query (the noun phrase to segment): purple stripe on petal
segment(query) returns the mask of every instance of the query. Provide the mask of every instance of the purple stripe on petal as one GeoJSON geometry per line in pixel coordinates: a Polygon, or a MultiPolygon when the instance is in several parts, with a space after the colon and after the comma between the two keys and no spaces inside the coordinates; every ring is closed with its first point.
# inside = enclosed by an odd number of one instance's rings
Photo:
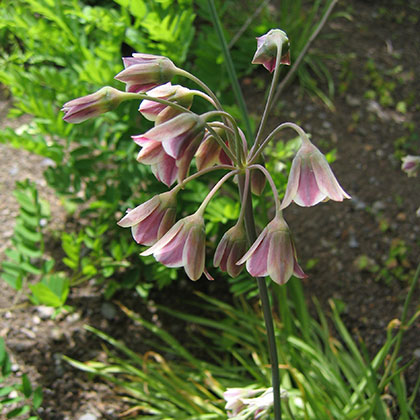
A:
{"type": "Polygon", "coordinates": [[[269,235],[267,235],[260,243],[252,254],[251,254],[246,263],[246,267],[248,271],[252,276],[257,277],[267,276],[267,264],[269,248],[270,244],[269,235]]]}
{"type": "Polygon", "coordinates": [[[154,257],[165,266],[173,268],[180,267],[183,265],[183,251],[185,243],[185,233],[181,229],[172,239],[172,240],[163,247],[155,252],[154,253],[154,257]]]}
{"type": "Polygon", "coordinates": [[[293,273],[294,259],[293,250],[289,233],[285,231],[277,231],[272,234],[270,240],[270,245],[268,254],[267,271],[272,280],[279,284],[285,284],[289,279],[293,273]]]}
{"type": "Polygon", "coordinates": [[[281,209],[283,209],[290,205],[297,193],[299,185],[300,172],[302,160],[298,154],[293,160],[291,168],[289,175],[286,191],[281,205],[281,209]]]}
{"type": "Polygon", "coordinates": [[[164,211],[156,211],[150,215],[138,224],[132,228],[133,237],[137,243],[149,246],[156,242],[158,234],[159,227],[164,215],[164,211]]]}
{"type": "Polygon", "coordinates": [[[312,167],[307,159],[302,159],[299,182],[298,190],[294,200],[298,205],[306,207],[315,205],[320,202],[324,199],[326,195],[321,192],[318,186],[312,167]]]}

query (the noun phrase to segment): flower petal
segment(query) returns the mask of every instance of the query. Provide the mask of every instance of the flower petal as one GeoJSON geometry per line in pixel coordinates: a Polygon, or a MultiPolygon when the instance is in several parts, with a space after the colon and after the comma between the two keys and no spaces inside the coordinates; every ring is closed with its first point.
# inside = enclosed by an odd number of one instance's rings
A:
{"type": "Polygon", "coordinates": [[[291,169],[289,174],[288,181],[284,198],[281,205],[281,209],[283,209],[290,205],[297,193],[299,185],[300,171],[302,158],[298,155],[293,159],[291,169]]]}

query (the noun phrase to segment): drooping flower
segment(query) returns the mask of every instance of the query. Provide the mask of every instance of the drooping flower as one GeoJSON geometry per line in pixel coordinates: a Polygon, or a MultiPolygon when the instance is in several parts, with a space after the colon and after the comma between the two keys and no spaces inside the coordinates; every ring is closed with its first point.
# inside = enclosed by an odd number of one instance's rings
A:
{"type": "Polygon", "coordinates": [[[108,86],[106,86],[94,93],[70,101],[64,104],[61,110],[66,113],[62,119],[69,123],[80,123],[88,119],[96,117],[117,107],[122,102],[124,93],[118,90],[108,86]]]}
{"type": "Polygon", "coordinates": [[[161,142],[146,138],[142,135],[132,137],[137,144],[142,147],[137,157],[138,162],[151,166],[152,171],[158,180],[169,187],[174,183],[178,176],[179,170],[175,159],[167,154],[164,149],[161,142]]]}
{"type": "Polygon", "coordinates": [[[168,155],[176,159],[180,158],[190,144],[197,138],[201,140],[204,134],[204,122],[198,115],[188,112],[179,115],[161,124],[156,125],[140,137],[161,142],[164,149],[168,155]]]}
{"type": "Polygon", "coordinates": [[[324,155],[307,139],[302,139],[302,145],[295,157],[292,163],[287,186],[281,209],[285,208],[293,201],[298,205],[306,207],[313,206],[328,198],[335,201],[343,201],[344,198],[351,198],[342,188],[335,177],[324,155]]]}
{"type": "Polygon", "coordinates": [[[272,29],[266,34],[260,37],[257,37],[257,50],[252,61],[253,64],[262,64],[265,68],[271,72],[273,72],[275,68],[278,51],[278,47],[281,46],[281,57],[280,64],[290,65],[290,43],[286,33],[279,29],[272,29]]]}
{"type": "Polygon", "coordinates": [[[249,273],[255,277],[259,277],[270,276],[275,283],[284,284],[291,278],[292,274],[300,278],[307,277],[297,262],[296,252],[294,244],[287,224],[279,211],[275,217],[265,228],[248,251],[236,264],[242,264],[246,261],[246,267],[249,273]]]}
{"type": "Polygon", "coordinates": [[[246,251],[247,243],[246,234],[243,223],[239,223],[228,230],[223,236],[216,249],[213,262],[215,267],[220,267],[221,270],[228,273],[232,277],[237,277],[243,269],[244,264],[238,265],[236,263],[244,253],[246,251]]]}
{"type": "Polygon", "coordinates": [[[170,191],[155,196],[151,199],[133,209],[127,211],[127,213],[117,224],[122,227],[131,227],[133,237],[137,243],[149,246],[154,244],[158,240],[172,227],[175,221],[176,213],[176,193],[170,191]]]}
{"type": "MultiPolygon", "coordinates": [[[[216,164],[232,164],[231,160],[223,149],[219,144],[212,133],[206,130],[203,140],[200,145],[196,153],[195,157],[196,159],[197,169],[200,170],[210,167],[216,164]]],[[[224,137],[225,132],[223,129],[215,127],[214,129],[217,134],[227,143],[224,137]]]]}
{"type": "Polygon", "coordinates": [[[401,168],[409,177],[413,177],[417,176],[418,169],[420,168],[420,156],[408,155],[402,158],[402,164],[401,168]]]}
{"type": "Polygon", "coordinates": [[[126,83],[126,92],[145,92],[159,85],[169,82],[174,76],[176,74],[177,68],[170,59],[166,57],[140,53],[135,53],[130,57],[124,57],[123,61],[125,69],[116,75],[115,79],[125,83],[126,83]]]}
{"type": "MultiPolygon", "coordinates": [[[[191,107],[193,99],[193,93],[188,89],[179,85],[173,85],[169,82],[161,86],[156,87],[147,92],[147,95],[160,99],[162,99],[173,102],[188,109],[191,107]]],[[[149,100],[143,100],[140,105],[139,110],[145,118],[151,121],[154,121],[165,112],[168,108],[175,112],[171,113],[172,117],[179,114],[181,111],[175,109],[167,105],[149,100]]],[[[161,116],[160,123],[163,122],[161,116]]]]}
{"type": "MultiPolygon", "coordinates": [[[[267,178],[266,177],[262,171],[258,170],[253,170],[250,175],[251,192],[256,195],[260,196],[264,190],[266,183],[267,178]]],[[[264,160],[263,156],[261,154],[260,156],[256,163],[261,165],[265,167],[264,160]]]]}
{"type": "Polygon", "coordinates": [[[249,398],[262,391],[260,390],[250,389],[244,388],[227,388],[227,390],[223,393],[223,397],[226,402],[225,408],[228,412],[228,416],[229,418],[238,416],[245,407],[243,400],[245,398],[249,398]]]}
{"type": "Polygon", "coordinates": [[[191,280],[197,280],[203,275],[205,260],[205,235],[204,220],[201,214],[196,213],[178,221],[157,243],[147,250],[142,253],[143,256],[153,255],[157,261],[168,267],[184,267],[186,273],[191,280]]]}

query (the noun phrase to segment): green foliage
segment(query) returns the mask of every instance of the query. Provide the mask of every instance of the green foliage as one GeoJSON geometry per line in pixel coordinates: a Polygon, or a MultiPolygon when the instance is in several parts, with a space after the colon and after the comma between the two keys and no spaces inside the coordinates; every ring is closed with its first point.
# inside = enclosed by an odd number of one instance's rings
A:
{"type": "Polygon", "coordinates": [[[28,420],[40,420],[36,413],[42,402],[43,396],[41,387],[34,389],[26,374],[22,375],[20,383],[10,381],[13,377],[10,360],[4,341],[1,337],[0,340],[0,412],[4,414],[7,419],[23,416],[28,420]],[[6,379],[11,385],[5,385],[6,379]]]}
{"type": "MultiPolygon", "coordinates": [[[[84,371],[98,375],[118,385],[137,409],[137,419],[225,419],[223,393],[227,387],[270,387],[270,364],[262,315],[242,299],[234,306],[200,294],[195,306],[211,316],[190,314],[162,307],[158,309],[174,318],[184,321],[189,344],[184,346],[180,340],[161,327],[147,321],[123,306],[123,311],[139,325],[153,333],[155,338],[144,340],[151,350],[140,356],[128,348],[126,344],[90,327],[87,329],[100,337],[111,347],[106,361],[91,361],[83,363],[67,358],[71,364],[84,371]]],[[[373,358],[368,355],[361,337],[356,341],[345,327],[340,315],[339,306],[331,302],[332,317],[329,321],[318,307],[319,322],[311,318],[305,303],[300,280],[293,279],[284,287],[276,287],[278,318],[276,328],[281,367],[282,389],[287,391],[289,398],[283,401],[284,419],[336,419],[391,420],[394,412],[406,413],[401,419],[418,419],[415,413],[415,393],[408,396],[402,373],[407,366],[400,367],[397,355],[393,353],[389,367],[389,358],[398,345],[403,329],[394,334],[392,325],[388,328],[386,342],[373,358]],[[392,399],[392,410],[385,404],[388,398],[392,399]]],[[[406,325],[412,325],[414,317],[406,325]]]]}

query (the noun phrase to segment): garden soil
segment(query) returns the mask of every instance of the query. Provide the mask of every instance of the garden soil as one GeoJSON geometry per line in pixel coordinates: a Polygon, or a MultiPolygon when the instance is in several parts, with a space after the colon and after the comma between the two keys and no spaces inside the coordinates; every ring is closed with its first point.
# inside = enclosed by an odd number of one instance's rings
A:
{"type": "MultiPolygon", "coordinates": [[[[419,178],[409,178],[401,170],[400,154],[420,154],[420,122],[418,49],[420,45],[420,18],[417,2],[351,0],[335,10],[348,13],[351,19],[335,18],[329,22],[311,48],[327,56],[325,62],[335,82],[334,109],[330,109],[320,100],[303,92],[295,83],[287,88],[276,107],[275,117],[270,121],[271,128],[284,121],[295,121],[311,134],[314,142],[322,151],[336,150],[333,169],[342,186],[353,198],[342,203],[327,202],[310,209],[290,205],[284,212],[295,238],[299,260],[309,276],[303,281],[308,304],[317,299],[328,314],[331,299],[342,303],[344,322],[355,337],[362,337],[372,355],[382,345],[391,321],[401,317],[403,303],[419,259],[420,218],[415,215],[420,205],[419,178]]],[[[130,347],[142,353],[147,350],[141,342],[146,333],[131,323],[119,309],[116,301],[106,302],[94,283],[73,290],[69,303],[76,311],[52,319],[49,308],[26,306],[24,294],[18,295],[3,284],[0,299],[0,335],[5,338],[12,360],[15,377],[27,373],[35,385],[42,385],[44,396],[41,418],[45,420],[74,420],[117,419],[127,407],[113,387],[97,380],[91,380],[83,373],[71,367],[62,360],[63,353],[78,360],[103,359],[105,354],[100,342],[83,328],[84,324],[92,325],[130,343],[130,347]]],[[[0,249],[1,255],[10,244],[18,206],[11,192],[16,181],[28,178],[36,183],[43,198],[51,202],[53,228],[70,229],[65,214],[53,192],[47,188],[42,173],[50,161],[0,144],[0,249]]],[[[194,283],[184,280],[152,295],[155,303],[184,302],[194,290],[203,290],[219,297],[226,293],[226,286],[215,281],[211,283],[204,278],[194,283]]],[[[415,360],[405,374],[411,388],[419,372],[420,344],[420,320],[405,335],[402,348],[403,360],[415,360]]],[[[153,301],[145,305],[134,292],[116,297],[140,313],[159,322],[153,301]]],[[[262,102],[253,78],[242,80],[245,92],[252,95],[248,105],[254,114],[262,112],[254,105],[262,102]]],[[[17,128],[29,120],[6,120],[10,102],[5,92],[0,103],[0,123],[17,128]]],[[[411,303],[410,314],[419,309],[419,286],[411,303]]],[[[51,236],[49,250],[54,253],[58,242],[51,236]]],[[[168,322],[168,326],[182,340],[183,334],[168,322]]],[[[263,70],[258,70],[258,77],[267,77],[263,70]]]]}

